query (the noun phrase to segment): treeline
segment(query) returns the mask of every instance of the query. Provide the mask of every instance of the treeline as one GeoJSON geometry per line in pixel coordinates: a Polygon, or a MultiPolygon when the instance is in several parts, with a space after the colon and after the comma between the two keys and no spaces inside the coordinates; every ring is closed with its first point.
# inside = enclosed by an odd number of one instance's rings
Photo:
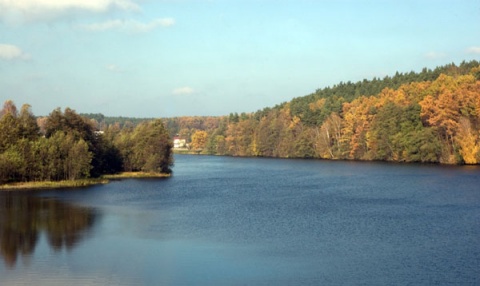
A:
{"type": "MultiPolygon", "coordinates": [[[[185,116],[181,117],[162,118],[164,125],[167,129],[170,136],[171,137],[178,135],[183,138],[190,138],[197,130],[211,131],[217,129],[222,122],[226,125],[226,121],[222,121],[222,117],[206,116],[185,116]]],[[[85,113],[80,115],[90,119],[94,125],[99,130],[105,130],[113,126],[116,128],[134,128],[139,124],[153,119],[145,118],[138,118],[115,116],[113,117],[104,115],[100,113],[85,113]]]]}
{"type": "Polygon", "coordinates": [[[365,79],[357,82],[341,82],[334,86],[316,90],[316,92],[307,96],[295,98],[289,103],[292,116],[296,116],[302,119],[302,122],[307,125],[320,125],[332,112],[341,113],[343,108],[343,103],[350,102],[362,96],[376,96],[386,88],[393,89],[397,89],[403,85],[415,82],[434,81],[442,74],[453,76],[465,75],[480,64],[477,60],[469,62],[463,62],[457,66],[454,63],[432,69],[423,68],[421,72],[417,73],[413,72],[405,73],[396,72],[394,76],[386,76],[382,79],[378,78],[374,78],[370,80],[365,79]],[[324,104],[319,108],[311,108],[315,104],[321,99],[325,99],[324,104]]]}
{"type": "Polygon", "coordinates": [[[114,116],[106,116],[101,113],[80,113],[81,116],[91,119],[94,124],[98,130],[102,130],[106,129],[109,125],[115,125],[120,128],[132,128],[143,122],[148,121],[154,120],[154,118],[136,118],[132,117],[114,116]]]}
{"type": "MultiPolygon", "coordinates": [[[[163,121],[171,137],[177,135],[188,140],[190,149],[208,154],[239,156],[285,157],[426,162],[453,164],[479,164],[478,120],[478,97],[479,61],[469,61],[458,65],[450,64],[432,69],[425,68],[420,72],[398,73],[394,75],[355,82],[342,82],[332,87],[326,87],[306,96],[295,98],[290,101],[252,113],[231,114],[227,116],[215,117],[186,117],[164,118],[163,121]]],[[[110,125],[104,123],[113,121],[118,126],[134,126],[143,119],[112,118],[99,116],[98,127],[110,125]]]]}
{"type": "Polygon", "coordinates": [[[116,173],[122,171],[137,171],[170,173],[173,162],[171,151],[172,144],[169,136],[161,120],[144,121],[135,127],[127,127],[121,128],[117,125],[108,126],[103,132],[98,132],[93,121],[77,114],[74,110],[67,108],[62,112],[59,108],[54,110],[46,117],[36,118],[31,111],[31,107],[24,103],[19,112],[13,102],[8,99],[0,112],[0,183],[15,182],[73,180],[116,173]]]}
{"type": "Polygon", "coordinates": [[[383,79],[364,80],[356,83],[349,82],[319,90],[308,96],[296,98],[289,102],[248,114],[230,114],[230,116],[211,118],[182,118],[172,119],[169,128],[191,140],[191,148],[202,149],[202,153],[237,156],[251,156],[368,160],[412,162],[427,162],[449,164],[478,164],[480,159],[480,66],[478,61],[462,62],[459,66],[451,64],[431,70],[425,69],[418,73],[397,74],[383,79]],[[202,127],[196,128],[187,122],[199,122],[202,127]]]}

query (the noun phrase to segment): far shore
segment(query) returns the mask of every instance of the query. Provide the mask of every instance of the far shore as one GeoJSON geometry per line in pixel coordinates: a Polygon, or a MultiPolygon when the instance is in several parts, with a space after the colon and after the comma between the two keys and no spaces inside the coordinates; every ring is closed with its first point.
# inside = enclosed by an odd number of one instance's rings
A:
{"type": "Polygon", "coordinates": [[[113,180],[118,179],[139,178],[166,178],[171,176],[171,174],[165,173],[144,172],[122,172],[120,173],[107,175],[103,175],[102,178],[107,179],[111,179],[113,180]]]}
{"type": "Polygon", "coordinates": [[[100,178],[96,178],[73,180],[51,181],[22,182],[8,183],[0,185],[0,191],[18,191],[23,190],[27,191],[34,190],[47,190],[51,189],[74,188],[78,188],[91,186],[101,184],[107,184],[111,180],[116,180],[134,178],[166,178],[171,176],[171,174],[163,173],[137,172],[123,172],[118,174],[104,175],[100,178]]]}
{"type": "Polygon", "coordinates": [[[204,150],[197,150],[185,149],[175,148],[173,149],[172,149],[174,154],[180,154],[197,155],[202,154],[201,152],[204,150]]]}

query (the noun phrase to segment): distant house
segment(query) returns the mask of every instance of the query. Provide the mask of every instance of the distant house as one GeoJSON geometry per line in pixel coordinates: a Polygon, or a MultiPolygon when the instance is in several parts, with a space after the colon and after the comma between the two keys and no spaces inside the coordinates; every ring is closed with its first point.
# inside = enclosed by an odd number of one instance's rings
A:
{"type": "Polygon", "coordinates": [[[181,136],[176,135],[173,139],[173,145],[174,149],[180,149],[187,148],[186,139],[179,137],[181,136]]]}

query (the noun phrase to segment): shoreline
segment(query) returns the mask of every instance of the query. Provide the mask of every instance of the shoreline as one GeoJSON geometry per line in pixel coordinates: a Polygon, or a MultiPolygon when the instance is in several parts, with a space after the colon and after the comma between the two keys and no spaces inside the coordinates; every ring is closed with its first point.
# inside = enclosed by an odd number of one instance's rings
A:
{"type": "Polygon", "coordinates": [[[147,178],[166,178],[171,177],[171,174],[166,173],[162,173],[142,172],[120,172],[122,173],[114,174],[104,175],[101,177],[102,179],[113,180],[127,179],[136,178],[140,179],[147,178]]]}
{"type": "Polygon", "coordinates": [[[475,164],[459,163],[449,163],[433,162],[411,161],[389,160],[379,160],[355,159],[333,158],[304,157],[282,157],[268,156],[244,155],[210,154],[198,152],[188,152],[181,153],[179,152],[175,153],[173,154],[184,155],[191,155],[210,156],[214,156],[238,158],[256,158],[273,159],[296,160],[303,160],[332,161],[355,162],[375,163],[396,164],[410,164],[415,165],[417,164],[422,165],[441,166],[446,167],[451,166],[455,167],[470,166],[480,166],[480,163],[475,164]]]}
{"type": "Polygon", "coordinates": [[[191,155],[200,155],[204,154],[201,152],[204,150],[198,150],[180,149],[175,149],[175,148],[171,150],[173,150],[173,154],[191,155]]]}
{"type": "Polygon", "coordinates": [[[50,190],[68,188],[80,188],[103,184],[108,184],[112,180],[130,179],[133,178],[137,179],[150,178],[168,178],[172,174],[162,173],[134,172],[123,172],[116,174],[108,175],[104,175],[99,178],[73,180],[51,181],[46,181],[18,182],[2,184],[0,186],[0,191],[23,191],[46,190],[50,190]]]}

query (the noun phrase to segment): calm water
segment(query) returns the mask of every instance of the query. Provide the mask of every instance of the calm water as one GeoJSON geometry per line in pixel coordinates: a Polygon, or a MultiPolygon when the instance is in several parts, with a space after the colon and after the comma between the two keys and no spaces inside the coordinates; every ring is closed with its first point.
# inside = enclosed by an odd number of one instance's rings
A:
{"type": "Polygon", "coordinates": [[[435,285],[480,285],[480,168],[372,163],[215,157],[178,155],[173,177],[168,179],[125,180],[86,189],[29,193],[0,193],[0,285],[300,285],[435,285]]]}

